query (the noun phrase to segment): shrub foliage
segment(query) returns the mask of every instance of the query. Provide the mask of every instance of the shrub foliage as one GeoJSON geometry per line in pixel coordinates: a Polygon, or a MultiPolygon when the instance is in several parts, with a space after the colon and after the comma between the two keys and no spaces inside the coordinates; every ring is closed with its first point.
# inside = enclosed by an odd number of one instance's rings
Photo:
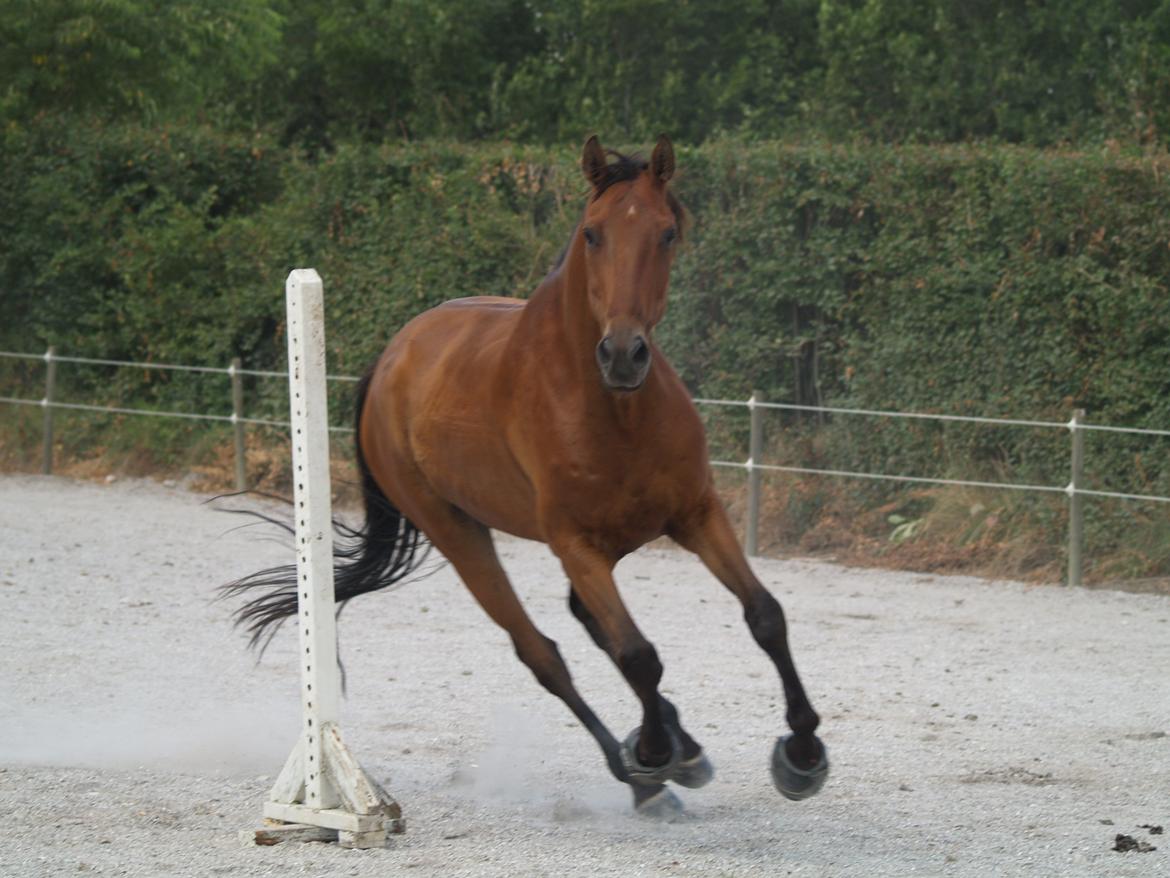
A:
{"type": "MultiPolygon", "coordinates": [[[[678,191],[695,219],[673,277],[670,308],[658,338],[695,393],[743,399],[754,389],[777,402],[1064,421],[1079,407],[1096,423],[1157,428],[1170,424],[1170,203],[1164,162],[1108,152],[1042,151],[1009,146],[825,146],[720,139],[679,150],[678,191]]],[[[331,369],[358,374],[411,316],[447,298],[480,294],[526,296],[547,271],[575,225],[585,194],[575,151],[497,144],[345,145],[314,159],[264,137],[229,136],[204,128],[45,122],[4,139],[0,261],[6,278],[0,348],[38,352],[50,343],[73,355],[224,366],[236,355],[250,368],[283,368],[283,279],[292,267],[315,265],[327,283],[331,369]]],[[[1068,480],[1068,433],[1062,430],[948,425],[787,412],[770,416],[775,461],[809,466],[1062,485],[1068,480]]],[[[226,381],[166,372],[61,367],[65,397],[226,414],[226,381]]],[[[1170,495],[1165,440],[1092,433],[1088,443],[1090,487],[1170,495]]],[[[284,392],[278,381],[254,381],[247,388],[251,415],[280,416],[284,392]]],[[[722,455],[742,455],[746,419],[732,416],[711,422],[712,440],[722,455]]],[[[0,372],[6,387],[38,394],[36,369],[0,372]]],[[[887,485],[860,482],[855,493],[875,504],[891,496],[887,485]]],[[[1116,535],[1128,527],[1126,516],[1113,513],[1089,525],[1116,535]]]]}

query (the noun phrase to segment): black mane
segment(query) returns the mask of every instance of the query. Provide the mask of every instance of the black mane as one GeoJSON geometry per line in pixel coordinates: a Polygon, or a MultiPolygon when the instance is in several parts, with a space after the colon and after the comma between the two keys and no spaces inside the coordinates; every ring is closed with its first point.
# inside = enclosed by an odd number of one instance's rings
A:
{"type": "MultiPolygon", "coordinates": [[[[638,155],[625,155],[613,150],[607,150],[608,154],[616,159],[607,165],[604,177],[594,187],[591,200],[595,200],[600,197],[612,186],[617,183],[632,181],[648,168],[649,164],[638,155]]],[[[667,196],[668,205],[675,217],[678,227],[679,239],[681,240],[685,222],[685,208],[673,193],[668,191],[667,196]]],[[[576,226],[567,243],[558,256],[551,269],[553,271],[561,267],[571,246],[576,230],[576,226]]]]}
{"type": "Polygon", "coordinates": [[[616,160],[607,165],[604,178],[596,184],[592,200],[595,200],[605,193],[615,183],[630,181],[635,179],[648,168],[649,164],[636,154],[629,156],[617,152],[613,150],[608,150],[608,154],[614,156],[616,160]]]}

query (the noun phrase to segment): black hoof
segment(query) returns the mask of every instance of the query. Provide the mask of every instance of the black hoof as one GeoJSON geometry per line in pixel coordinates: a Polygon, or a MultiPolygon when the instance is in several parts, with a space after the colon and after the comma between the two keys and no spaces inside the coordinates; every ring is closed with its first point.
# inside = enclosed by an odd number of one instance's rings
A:
{"type": "Polygon", "coordinates": [[[670,822],[680,818],[684,815],[684,807],[682,801],[668,788],[664,786],[657,791],[640,799],[636,796],[635,809],[638,815],[644,817],[666,822],[670,822]]]}
{"type": "Polygon", "coordinates": [[[670,780],[684,787],[696,789],[704,786],[712,780],[715,772],[712,764],[707,758],[704,752],[700,751],[696,756],[690,759],[680,761],[670,780]]]}
{"type": "Polygon", "coordinates": [[[679,765],[682,753],[681,743],[672,729],[667,729],[671,747],[670,757],[661,766],[645,766],[638,761],[637,748],[641,727],[634,729],[627,737],[621,747],[620,753],[629,783],[644,786],[661,784],[671,779],[679,765]]]}
{"type": "Polygon", "coordinates": [[[771,770],[774,784],[779,792],[786,798],[793,801],[806,799],[818,793],[823,787],[829,772],[829,763],[827,757],[827,748],[817,739],[821,747],[821,755],[816,765],[808,768],[796,767],[789,758],[785,746],[792,736],[787,735],[777,739],[772,755],[771,770]]]}

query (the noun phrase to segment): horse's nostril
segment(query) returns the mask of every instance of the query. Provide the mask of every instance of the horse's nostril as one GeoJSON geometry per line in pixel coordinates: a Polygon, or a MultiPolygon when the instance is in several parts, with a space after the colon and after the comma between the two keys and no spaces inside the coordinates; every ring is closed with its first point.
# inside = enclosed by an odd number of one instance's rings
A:
{"type": "Polygon", "coordinates": [[[598,358],[604,363],[610,363],[613,358],[613,344],[610,336],[605,336],[600,342],[598,346],[598,358]]]}
{"type": "Polygon", "coordinates": [[[650,354],[648,346],[643,338],[640,336],[635,338],[631,346],[630,353],[631,360],[639,367],[643,365],[648,361],[650,354]]]}

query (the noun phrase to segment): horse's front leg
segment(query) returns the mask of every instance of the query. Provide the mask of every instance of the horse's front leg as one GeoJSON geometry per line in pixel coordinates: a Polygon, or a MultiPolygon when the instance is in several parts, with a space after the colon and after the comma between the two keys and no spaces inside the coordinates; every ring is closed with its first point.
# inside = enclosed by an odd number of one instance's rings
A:
{"type": "MultiPolygon", "coordinates": [[[[682,726],[677,709],[669,700],[660,695],[660,708],[665,722],[677,735],[682,746],[682,758],[676,770],[670,777],[671,781],[686,787],[697,788],[704,786],[714,777],[714,768],[703,751],[702,747],[682,726]]],[[[612,657],[613,653],[599,624],[582,602],[575,589],[570,588],[569,604],[571,612],[586,629],[597,646],[612,657]]]]}
{"type": "Polygon", "coordinates": [[[662,784],[678,773],[683,757],[683,742],[675,729],[678,714],[657,692],[663,669],[655,649],[635,625],[619,595],[612,573],[615,561],[580,537],[573,536],[549,541],[561,561],[596,641],[605,649],[629,683],[642,705],[643,718],[640,727],[630,734],[622,748],[622,756],[629,782],[633,788],[636,808],[642,812],[661,813],[681,809],[681,805],[662,784]]]}
{"type": "Polygon", "coordinates": [[[829,766],[825,748],[815,733],[820,719],[811,705],[798,675],[789,650],[785,617],[778,601],[766,590],[753,573],[731,527],[721,502],[711,489],[693,514],[673,528],[670,535],[681,545],[695,552],[718,579],[738,597],[744,609],[744,616],[754,638],[775,664],[781,679],[787,703],[787,722],[793,734],[779,739],[773,752],[772,773],[775,786],[787,798],[798,800],[817,794],[826,780],[829,766]]]}

